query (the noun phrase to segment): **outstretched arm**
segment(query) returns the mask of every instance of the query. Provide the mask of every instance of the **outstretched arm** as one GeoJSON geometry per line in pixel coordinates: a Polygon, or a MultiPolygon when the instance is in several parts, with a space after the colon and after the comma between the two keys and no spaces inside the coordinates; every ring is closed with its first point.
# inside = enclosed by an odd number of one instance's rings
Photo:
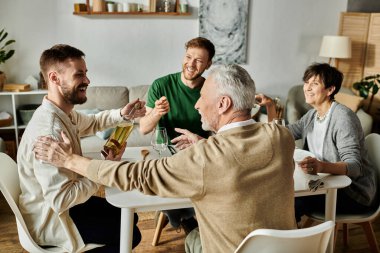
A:
{"type": "Polygon", "coordinates": [[[133,101],[124,106],[120,111],[120,115],[123,117],[128,119],[142,117],[146,114],[145,101],[141,101],[138,99],[137,99],[133,101]]]}
{"type": "Polygon", "coordinates": [[[49,163],[57,167],[63,167],[86,177],[87,176],[86,172],[88,167],[90,163],[90,159],[74,154],[73,154],[71,145],[70,141],[63,132],[61,134],[64,142],[57,141],[47,136],[39,137],[34,145],[33,151],[35,154],[36,159],[49,163]]]}
{"type": "Polygon", "coordinates": [[[268,117],[268,122],[271,122],[275,117],[276,119],[276,107],[274,102],[272,98],[268,97],[263,94],[258,94],[255,96],[256,100],[260,106],[265,106],[267,111],[268,117]]]}
{"type": "Polygon", "coordinates": [[[192,145],[203,138],[203,137],[200,136],[189,131],[185,129],[177,128],[175,128],[175,131],[179,133],[181,133],[181,135],[171,140],[172,143],[175,144],[175,147],[181,150],[186,148],[192,145]]]}

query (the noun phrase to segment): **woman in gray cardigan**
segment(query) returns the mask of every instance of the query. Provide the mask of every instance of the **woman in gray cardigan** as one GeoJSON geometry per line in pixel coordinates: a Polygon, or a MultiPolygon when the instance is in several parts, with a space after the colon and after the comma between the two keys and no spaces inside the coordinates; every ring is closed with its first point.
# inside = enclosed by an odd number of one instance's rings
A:
{"type": "MultiPolygon", "coordinates": [[[[287,125],[296,140],[303,139],[303,149],[308,150],[316,157],[305,157],[299,164],[303,171],[310,174],[326,173],[349,176],[352,181],[351,186],[338,190],[337,201],[337,213],[360,213],[370,210],[376,203],[376,195],[377,183],[376,170],[368,159],[367,151],[364,145],[364,134],[359,119],[353,111],[345,106],[334,101],[334,97],[339,91],[343,78],[343,74],[335,68],[327,64],[315,63],[307,68],[303,76],[305,101],[314,108],[309,110],[302,118],[293,124],[287,125]]],[[[324,212],[324,194],[305,197],[296,198],[295,203],[297,223],[301,220],[301,216],[312,211],[319,211],[324,212]]],[[[275,107],[272,99],[260,93],[257,98],[261,106],[266,106],[268,114],[268,120],[272,121],[275,115],[275,107]]]]}

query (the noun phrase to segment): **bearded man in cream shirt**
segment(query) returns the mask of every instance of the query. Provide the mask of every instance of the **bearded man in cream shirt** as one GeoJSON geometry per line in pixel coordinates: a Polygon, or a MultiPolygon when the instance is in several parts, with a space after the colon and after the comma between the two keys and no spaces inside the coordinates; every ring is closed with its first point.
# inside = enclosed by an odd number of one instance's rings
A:
{"type": "MultiPolygon", "coordinates": [[[[54,247],[59,248],[61,252],[82,252],[98,247],[92,252],[118,252],[119,248],[120,228],[120,209],[112,206],[103,198],[92,196],[98,189],[99,185],[77,174],[62,168],[43,163],[35,159],[32,151],[34,143],[38,136],[48,135],[55,139],[61,139],[60,134],[63,130],[72,143],[74,153],[81,155],[80,137],[94,134],[98,131],[118,125],[137,103],[145,103],[137,100],[120,109],[103,111],[95,115],[86,115],[73,110],[74,105],[83,103],[87,100],[86,90],[90,82],[87,76],[87,70],[83,52],[68,45],[56,45],[42,53],[40,61],[41,71],[48,86],[48,92],[26,128],[19,146],[17,157],[21,191],[19,199],[19,207],[24,218],[29,231],[35,241],[42,247],[54,247]]],[[[137,246],[141,239],[140,232],[135,223],[134,228],[133,246],[137,246]]],[[[142,117],[145,113],[145,108],[136,111],[135,116],[142,117]]],[[[116,159],[111,152],[107,158],[116,159]]]]}

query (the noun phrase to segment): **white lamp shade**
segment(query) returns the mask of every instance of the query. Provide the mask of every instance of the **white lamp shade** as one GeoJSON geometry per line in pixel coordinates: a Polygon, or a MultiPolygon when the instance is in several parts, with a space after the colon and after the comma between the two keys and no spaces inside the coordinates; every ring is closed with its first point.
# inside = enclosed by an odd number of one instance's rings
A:
{"type": "Polygon", "coordinates": [[[323,36],[323,38],[320,50],[319,56],[323,57],[334,58],[351,58],[351,40],[349,37],[345,36],[323,36]]]}

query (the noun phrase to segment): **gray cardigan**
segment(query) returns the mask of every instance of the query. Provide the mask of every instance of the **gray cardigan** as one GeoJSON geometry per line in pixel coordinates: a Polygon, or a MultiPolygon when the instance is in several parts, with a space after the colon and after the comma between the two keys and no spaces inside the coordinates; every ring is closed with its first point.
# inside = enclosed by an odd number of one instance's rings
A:
{"type": "MultiPolygon", "coordinates": [[[[376,174],[376,170],[369,160],[366,149],[364,145],[364,134],[359,120],[355,113],[350,109],[343,105],[338,103],[333,103],[331,110],[331,114],[324,140],[323,155],[323,160],[331,163],[342,161],[347,162],[347,175],[352,179],[352,184],[343,189],[351,198],[364,205],[369,206],[373,204],[376,199],[377,179],[376,174]]],[[[303,143],[303,149],[308,150],[308,146],[306,137],[308,133],[313,131],[316,113],[316,109],[311,109],[299,120],[293,124],[287,126],[296,140],[302,139],[303,143]]]]}

